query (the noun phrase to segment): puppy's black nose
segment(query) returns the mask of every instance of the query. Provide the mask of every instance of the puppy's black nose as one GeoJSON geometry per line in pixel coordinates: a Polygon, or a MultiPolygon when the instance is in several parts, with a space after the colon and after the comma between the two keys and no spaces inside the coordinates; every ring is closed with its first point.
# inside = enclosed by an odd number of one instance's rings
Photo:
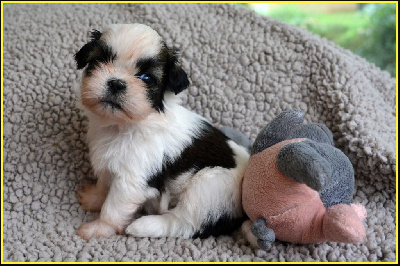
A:
{"type": "Polygon", "coordinates": [[[116,94],[122,92],[126,89],[126,83],[123,81],[119,79],[111,79],[107,81],[107,87],[110,93],[112,94],[116,94]]]}

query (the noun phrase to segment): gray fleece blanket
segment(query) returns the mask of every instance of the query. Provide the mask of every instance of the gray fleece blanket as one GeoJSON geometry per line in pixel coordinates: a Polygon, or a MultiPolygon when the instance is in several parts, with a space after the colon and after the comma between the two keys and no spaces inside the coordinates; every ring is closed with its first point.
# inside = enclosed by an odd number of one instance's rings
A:
{"type": "Polygon", "coordinates": [[[4,132],[3,211],[4,261],[396,261],[396,224],[395,79],[356,55],[304,30],[258,15],[253,12],[227,4],[17,4],[4,6],[4,132]],[[306,115],[306,122],[324,122],[333,132],[336,145],[348,155],[355,168],[356,180],[354,202],[365,204],[368,214],[365,224],[368,239],[358,245],[329,242],[306,245],[276,242],[269,252],[251,248],[240,233],[204,239],[160,238],[137,238],[120,235],[107,239],[93,239],[87,242],[76,236],[75,232],[79,225],[98,216],[81,210],[75,195],[76,188],[86,179],[95,179],[91,169],[86,142],[87,120],[77,107],[73,90],[78,76],[73,56],[88,39],[88,32],[111,23],[144,23],[157,30],[169,46],[175,45],[181,47],[183,67],[190,77],[192,85],[183,97],[185,106],[204,116],[218,127],[229,126],[241,131],[253,141],[263,126],[284,110],[299,107],[306,115]]]}

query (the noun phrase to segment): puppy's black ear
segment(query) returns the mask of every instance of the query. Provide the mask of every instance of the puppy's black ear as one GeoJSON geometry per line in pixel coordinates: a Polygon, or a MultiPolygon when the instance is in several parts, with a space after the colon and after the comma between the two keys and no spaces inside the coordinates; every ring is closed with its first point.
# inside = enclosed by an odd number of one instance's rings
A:
{"type": "Polygon", "coordinates": [[[87,65],[89,57],[90,52],[93,51],[95,45],[94,41],[90,41],[90,42],[86,44],[76,53],[74,57],[77,64],[77,68],[80,69],[84,68],[87,65]]]}
{"type": "Polygon", "coordinates": [[[187,88],[190,84],[186,73],[182,68],[180,65],[178,58],[178,51],[177,49],[173,49],[170,53],[169,61],[167,67],[167,79],[168,83],[167,87],[168,89],[176,94],[180,93],[182,91],[187,88]]]}
{"type": "Polygon", "coordinates": [[[102,34],[102,33],[94,29],[91,33],[91,41],[86,44],[76,53],[74,57],[77,64],[77,68],[80,69],[84,68],[87,64],[88,63],[90,54],[94,49],[98,40],[99,40],[102,34]]]}

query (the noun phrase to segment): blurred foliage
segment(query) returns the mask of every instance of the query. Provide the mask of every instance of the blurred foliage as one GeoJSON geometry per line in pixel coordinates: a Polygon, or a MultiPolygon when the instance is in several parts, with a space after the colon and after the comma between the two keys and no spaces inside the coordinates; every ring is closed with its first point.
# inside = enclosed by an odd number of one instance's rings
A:
{"type": "Polygon", "coordinates": [[[365,30],[364,35],[365,36],[364,41],[355,53],[357,53],[363,56],[380,67],[390,72],[394,77],[396,70],[396,4],[369,4],[364,7],[363,12],[371,17],[369,27],[365,30]]]}
{"type": "MultiPolygon", "coordinates": [[[[360,10],[352,12],[344,12],[326,13],[321,11],[300,9],[297,4],[283,4],[276,8],[255,10],[256,12],[306,29],[312,32],[328,39],[343,47],[352,51],[384,70],[387,70],[394,78],[396,71],[396,4],[365,4],[360,10]]],[[[242,6],[251,7],[248,5],[242,4],[242,6]]]]}

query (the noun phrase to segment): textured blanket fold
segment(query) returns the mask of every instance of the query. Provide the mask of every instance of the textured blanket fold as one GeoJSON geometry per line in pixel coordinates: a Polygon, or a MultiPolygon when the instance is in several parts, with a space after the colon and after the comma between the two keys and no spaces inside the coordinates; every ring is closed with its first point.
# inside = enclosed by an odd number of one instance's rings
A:
{"type": "Polygon", "coordinates": [[[396,261],[396,131],[395,80],[387,73],[348,51],[304,30],[258,15],[253,12],[227,4],[13,4],[4,7],[4,92],[4,133],[3,210],[4,261],[396,261]],[[93,29],[100,30],[110,23],[144,23],[154,28],[165,40],[168,46],[177,46],[181,48],[183,66],[191,80],[191,86],[183,97],[184,106],[204,116],[218,127],[229,126],[238,129],[253,141],[262,127],[284,110],[299,107],[306,115],[306,122],[324,122],[333,132],[336,145],[348,155],[355,168],[356,188],[353,202],[365,204],[368,215],[366,221],[367,241],[356,245],[327,242],[311,245],[296,245],[277,241],[269,252],[252,249],[241,234],[203,239],[114,237],[86,242],[74,234],[79,225],[95,218],[98,214],[87,213],[80,208],[75,196],[76,188],[86,179],[94,179],[89,160],[86,142],[87,120],[75,105],[74,87],[78,76],[73,56],[88,40],[88,32],[93,29]]]}

